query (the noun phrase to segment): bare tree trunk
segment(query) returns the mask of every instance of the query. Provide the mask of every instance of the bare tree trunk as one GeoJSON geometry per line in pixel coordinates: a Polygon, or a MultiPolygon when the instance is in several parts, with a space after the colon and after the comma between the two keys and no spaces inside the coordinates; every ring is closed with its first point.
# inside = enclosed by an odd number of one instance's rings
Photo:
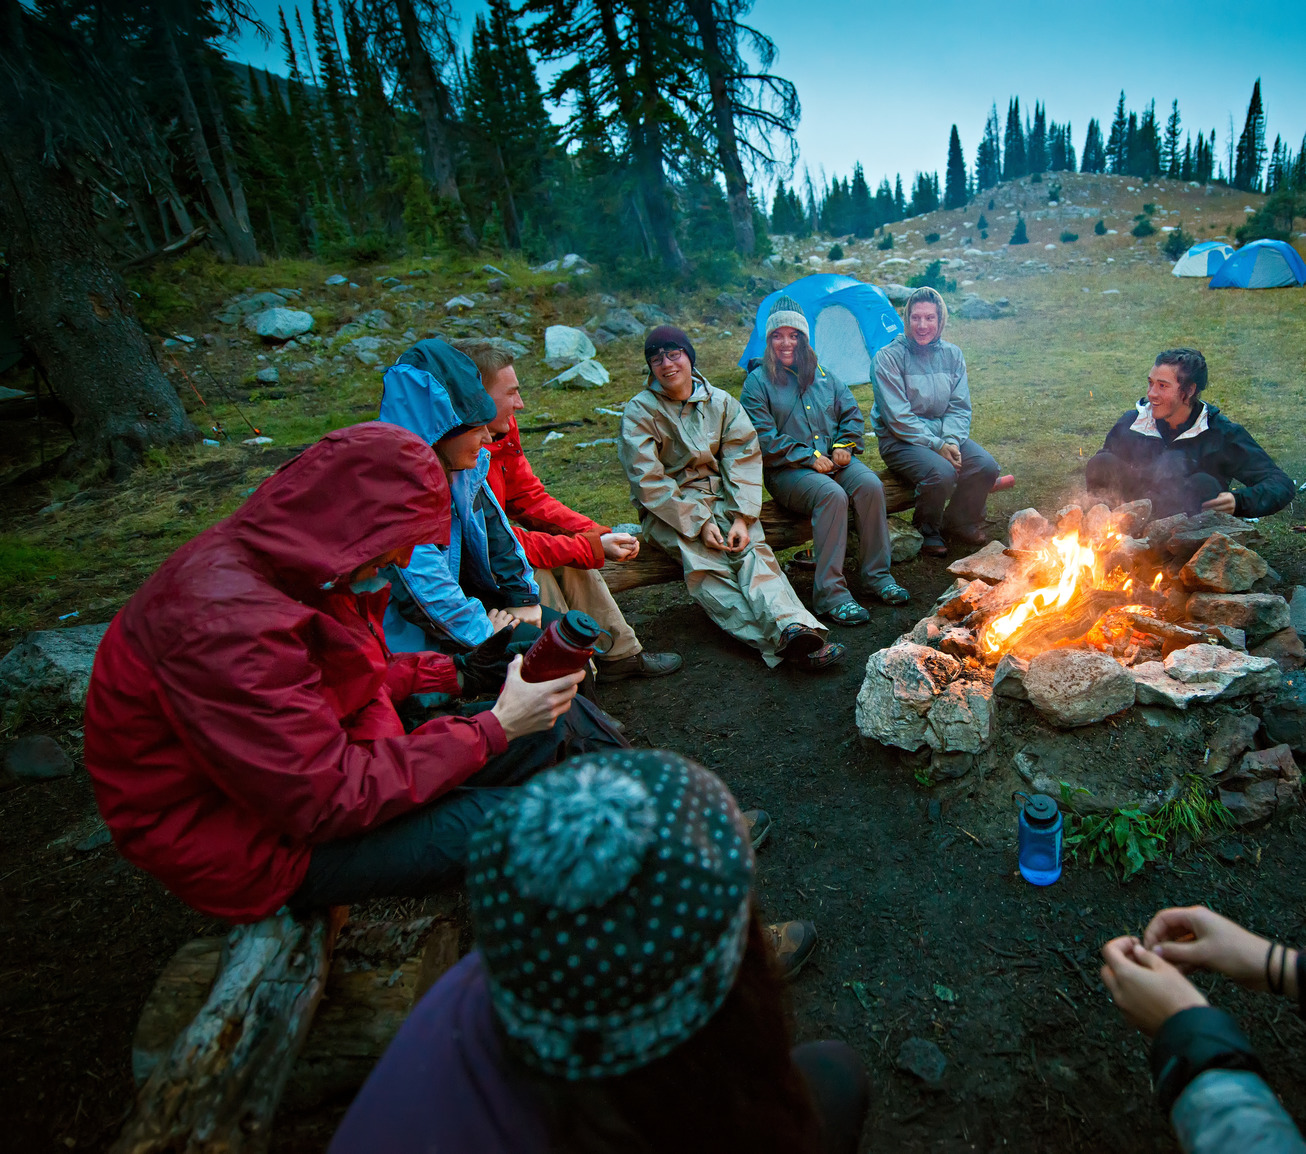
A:
{"type": "Polygon", "coordinates": [[[225,170],[227,185],[230,191],[235,224],[257,255],[257,241],[251,225],[245,193],[236,162],[235,150],[232,146],[220,103],[207,63],[201,58],[198,63],[206,101],[217,139],[225,170]]]}
{"type": "Polygon", "coordinates": [[[6,255],[13,303],[21,333],[58,398],[73,414],[76,444],[70,465],[108,456],[117,476],[126,473],[148,447],[195,440],[197,435],[171,383],[159,369],[134,313],[129,291],[109,260],[95,228],[88,192],[67,170],[43,164],[39,122],[18,110],[7,98],[0,98],[0,248],[6,255]]]}
{"type": "Polygon", "coordinates": [[[688,10],[698,26],[703,49],[703,65],[708,81],[718,148],[718,160],[725,179],[728,206],[731,217],[737,250],[746,257],[754,255],[756,244],[752,204],[748,184],[739,155],[727,69],[720,42],[721,30],[716,17],[715,0],[688,0],[688,10]]]}
{"type": "Polygon", "coordinates": [[[179,112],[188,132],[197,169],[229,249],[237,263],[249,265],[259,263],[259,255],[251,231],[242,232],[237,222],[226,190],[221,181],[209,150],[200,118],[186,76],[169,18],[166,13],[160,11],[158,29],[172,75],[179,112]]]}
{"type": "Polygon", "coordinates": [[[439,92],[443,85],[434,68],[412,0],[395,0],[405,50],[407,78],[422,123],[428,179],[442,199],[448,202],[454,213],[454,226],[459,240],[469,248],[477,248],[477,242],[466,216],[455,174],[453,151],[447,129],[446,114],[449,101],[439,92]]]}
{"type": "Polygon", "coordinates": [[[615,82],[619,110],[627,127],[640,195],[655,245],[664,265],[679,273],[687,272],[689,264],[680,249],[675,234],[670,190],[666,181],[662,155],[660,126],[657,117],[656,69],[652,54],[652,21],[647,5],[642,1],[634,5],[636,52],[636,74],[639,80],[639,90],[632,86],[625,67],[626,54],[622,45],[611,0],[596,0],[602,31],[608,54],[608,66],[615,82]]]}

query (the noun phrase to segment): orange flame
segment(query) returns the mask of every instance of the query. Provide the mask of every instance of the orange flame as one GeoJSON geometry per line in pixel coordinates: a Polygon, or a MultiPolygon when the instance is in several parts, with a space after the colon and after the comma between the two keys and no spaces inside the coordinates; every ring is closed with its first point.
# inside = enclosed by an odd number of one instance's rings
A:
{"type": "Polygon", "coordinates": [[[1159,570],[1150,586],[1150,590],[1154,592],[1160,588],[1162,582],[1163,574],[1159,570]]]}
{"type": "Polygon", "coordinates": [[[1094,585],[1102,579],[1101,562],[1093,550],[1081,544],[1078,530],[1055,538],[1052,543],[1056,557],[1045,550],[1040,558],[1046,563],[1060,562],[1061,569],[1057,583],[1035,589],[1025,595],[1019,603],[1006,613],[995,618],[986,625],[980,639],[980,648],[987,654],[998,653],[1013,634],[1032,618],[1044,616],[1062,609],[1073,599],[1082,581],[1094,585]]]}

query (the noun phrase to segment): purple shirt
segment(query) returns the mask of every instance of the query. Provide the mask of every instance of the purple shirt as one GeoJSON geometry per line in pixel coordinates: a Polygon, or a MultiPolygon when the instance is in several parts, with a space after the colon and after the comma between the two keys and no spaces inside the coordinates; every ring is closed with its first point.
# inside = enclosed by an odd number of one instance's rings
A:
{"type": "Polygon", "coordinates": [[[496,1028],[486,978],[479,953],[473,952],[448,971],[416,1006],[354,1100],[330,1146],[330,1154],[462,1154],[547,1154],[549,1143],[546,1124],[529,1083],[510,1069],[496,1028]]]}

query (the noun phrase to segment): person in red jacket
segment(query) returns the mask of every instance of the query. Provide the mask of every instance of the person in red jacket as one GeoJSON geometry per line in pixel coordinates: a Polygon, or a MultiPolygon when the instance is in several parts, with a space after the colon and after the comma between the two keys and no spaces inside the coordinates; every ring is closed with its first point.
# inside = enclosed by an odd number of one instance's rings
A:
{"type": "Polygon", "coordinates": [[[495,439],[489,447],[492,461],[487,479],[501,507],[515,523],[515,532],[535,573],[542,605],[563,612],[573,608],[591,615],[611,636],[614,643],[598,664],[600,682],[634,677],[660,677],[677,671],[683,663],[678,653],[647,653],[626,621],[599,571],[606,561],[631,561],[639,552],[639,539],[631,534],[617,533],[574,511],[551,496],[534,473],[522,450],[515,414],[524,408],[511,350],[500,340],[472,338],[451,342],[477,365],[485,390],[496,403],[497,413],[489,428],[495,439]]]}
{"type": "Polygon", "coordinates": [[[375,422],[335,431],[279,469],[237,511],[174,552],[117,614],[97,651],[86,704],[85,757],[98,804],[120,852],[197,910],[233,921],[255,921],[286,905],[308,908],[429,892],[462,866],[470,835],[510,787],[570,754],[608,742],[574,738],[565,721],[581,674],[532,685],[520,681],[520,659],[506,663],[504,630],[460,659],[434,653],[390,654],[381,637],[387,586],[375,576],[385,564],[406,565],[414,545],[449,540],[451,498],[436,454],[419,437],[393,425],[375,422]],[[442,716],[407,734],[393,704],[414,693],[497,690],[499,699],[473,716],[442,716]]]}

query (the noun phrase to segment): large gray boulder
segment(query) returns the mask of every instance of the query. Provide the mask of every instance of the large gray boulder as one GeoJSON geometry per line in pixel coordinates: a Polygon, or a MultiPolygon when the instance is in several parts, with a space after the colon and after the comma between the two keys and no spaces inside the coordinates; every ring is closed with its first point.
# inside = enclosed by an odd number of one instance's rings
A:
{"type": "Polygon", "coordinates": [[[1033,657],[1024,678],[1024,686],[1030,702],[1046,718],[1058,727],[1071,728],[1097,722],[1133,705],[1135,698],[1134,677],[1114,659],[1095,650],[1053,649],[1033,657]]]}
{"type": "Polygon", "coordinates": [[[997,306],[975,295],[968,295],[952,312],[953,316],[963,319],[995,319],[1003,315],[1003,311],[997,306]]]}
{"type": "Polygon", "coordinates": [[[1267,574],[1268,564],[1254,551],[1239,544],[1221,532],[1214,532],[1182,567],[1180,578],[1186,587],[1195,591],[1235,593],[1250,590],[1255,583],[1267,574]]]}
{"type": "Polygon", "coordinates": [[[992,688],[984,682],[959,679],[964,665],[953,657],[921,644],[902,642],[873,654],[868,660],[865,678],[857,699],[856,720],[860,734],[886,745],[911,751],[927,747],[939,753],[979,753],[988,747],[992,738],[992,688]]]}
{"type": "Polygon", "coordinates": [[[107,628],[107,623],[30,633],[0,661],[0,711],[5,712],[20,705],[45,711],[81,710],[84,706],[96,649],[107,628]]]}
{"type": "Polygon", "coordinates": [[[547,383],[552,387],[558,388],[579,389],[599,388],[609,383],[610,375],[601,362],[595,359],[586,359],[572,366],[547,383]]]}
{"type": "Polygon", "coordinates": [[[597,326],[600,331],[607,334],[613,339],[620,339],[644,336],[645,327],[631,312],[623,308],[612,308],[606,313],[597,326]]]}
{"type": "Polygon", "coordinates": [[[596,349],[590,337],[581,329],[560,325],[550,325],[545,330],[545,362],[550,368],[563,369],[579,362],[595,357],[596,349]]]}
{"type": "Polygon", "coordinates": [[[312,315],[305,311],[278,307],[267,309],[247,317],[245,323],[247,327],[265,341],[271,343],[283,343],[312,330],[314,323],[312,315]]]}

